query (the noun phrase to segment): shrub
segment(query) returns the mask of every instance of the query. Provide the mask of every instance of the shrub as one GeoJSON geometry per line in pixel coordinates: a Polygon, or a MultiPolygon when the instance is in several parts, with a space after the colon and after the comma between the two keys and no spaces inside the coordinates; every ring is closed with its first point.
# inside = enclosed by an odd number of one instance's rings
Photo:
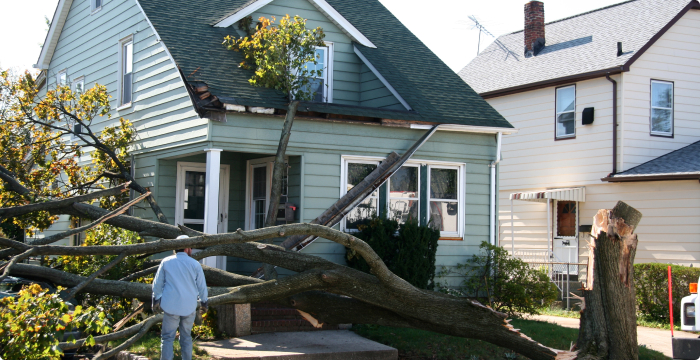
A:
{"type": "MultiPolygon", "coordinates": [[[[655,263],[643,263],[634,265],[637,310],[640,315],[646,316],[658,321],[669,322],[668,296],[668,268],[669,264],[655,263]]],[[[671,265],[672,269],[672,276],[674,320],[678,324],[680,320],[680,305],[682,298],[689,295],[689,284],[697,282],[700,275],[700,268],[696,268],[677,265],[671,265]]]]}
{"type": "Polygon", "coordinates": [[[538,308],[551,305],[557,298],[558,290],[544,269],[534,269],[520,259],[511,257],[505,249],[484,242],[480,245],[481,253],[473,256],[466,263],[443,269],[438,276],[443,277],[453,273],[463,277],[461,288],[448,288],[445,284],[441,285],[441,290],[454,295],[473,298],[491,306],[495,310],[507,313],[512,316],[518,313],[538,314],[538,308]]]}
{"type": "MultiPolygon", "coordinates": [[[[435,258],[440,231],[427,226],[420,226],[416,220],[410,219],[400,227],[397,221],[381,217],[373,217],[368,224],[357,226],[361,230],[353,235],[368,243],[386,264],[391,271],[414,286],[424,289],[430,289],[434,288],[435,264],[435,258]]],[[[348,266],[369,273],[369,267],[363,258],[353,250],[348,248],[346,253],[346,257],[348,266]]]]}
{"type": "MultiPolygon", "coordinates": [[[[85,334],[104,334],[111,330],[105,320],[105,314],[93,308],[83,310],[81,306],[76,306],[74,311],[70,312],[68,306],[60,297],[58,293],[50,293],[37,284],[22,288],[17,297],[6,297],[0,300],[0,358],[9,359],[60,359],[62,352],[56,345],[63,340],[64,334],[79,330],[85,334]]],[[[94,345],[90,335],[87,344],[94,345]]]]}

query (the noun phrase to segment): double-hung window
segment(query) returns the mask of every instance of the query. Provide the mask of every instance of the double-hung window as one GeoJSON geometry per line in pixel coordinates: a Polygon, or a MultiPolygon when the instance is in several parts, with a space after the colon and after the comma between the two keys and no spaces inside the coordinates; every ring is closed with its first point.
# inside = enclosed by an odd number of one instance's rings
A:
{"type": "Polygon", "coordinates": [[[404,224],[408,219],[418,220],[420,213],[420,184],[419,179],[420,167],[416,164],[407,165],[401,167],[397,172],[393,174],[389,180],[388,217],[398,221],[400,224],[404,224]]]}
{"type": "Polygon", "coordinates": [[[575,85],[569,85],[571,86],[561,87],[556,89],[556,114],[555,123],[556,139],[572,138],[575,137],[575,121],[576,99],[576,92],[575,85]]]}
{"type": "Polygon", "coordinates": [[[57,85],[61,86],[65,86],[67,83],[67,74],[66,70],[61,70],[57,75],[57,85]]]}
{"type": "Polygon", "coordinates": [[[463,218],[461,205],[463,202],[461,172],[459,166],[429,165],[429,219],[432,226],[441,231],[441,237],[461,237],[463,218]]]}
{"type": "Polygon", "coordinates": [[[133,81],[133,37],[130,36],[120,41],[120,62],[119,60],[120,68],[119,74],[120,86],[119,107],[127,107],[131,105],[132,101],[133,91],[132,87],[133,81]]]}
{"type": "Polygon", "coordinates": [[[305,64],[304,66],[307,71],[313,71],[313,74],[309,74],[309,82],[306,90],[315,93],[313,102],[332,102],[332,64],[333,44],[329,43],[328,46],[322,47],[316,47],[316,51],[315,54],[317,63],[315,65],[311,62],[305,64]]]}
{"type": "Polygon", "coordinates": [[[104,0],[90,0],[91,4],[91,14],[93,14],[101,10],[104,0]]]}
{"type": "Polygon", "coordinates": [[[674,84],[671,82],[655,80],[651,80],[651,104],[650,127],[650,131],[651,135],[668,136],[673,136],[674,98],[674,84]]]}
{"type": "Polygon", "coordinates": [[[81,76],[73,81],[73,91],[76,95],[81,94],[84,92],[84,77],[81,76]]]}
{"type": "MultiPolygon", "coordinates": [[[[357,231],[359,226],[368,223],[372,216],[378,215],[379,191],[375,190],[350,212],[344,217],[344,229],[348,231],[357,231]]],[[[367,160],[345,160],[343,168],[344,172],[343,177],[343,187],[341,190],[343,196],[362,181],[368,175],[377,168],[379,161],[367,160]]]]}

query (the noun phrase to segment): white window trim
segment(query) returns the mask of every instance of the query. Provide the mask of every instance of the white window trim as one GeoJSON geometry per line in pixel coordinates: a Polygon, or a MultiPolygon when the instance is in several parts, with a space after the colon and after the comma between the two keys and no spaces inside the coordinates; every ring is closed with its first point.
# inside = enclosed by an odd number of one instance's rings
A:
{"type": "Polygon", "coordinates": [[[324,79],[326,90],[326,95],[324,99],[326,103],[333,103],[333,74],[334,52],[334,42],[325,42],[326,53],[326,61],[324,71],[325,79],[324,79]]]}
{"type": "Polygon", "coordinates": [[[74,91],[75,93],[78,84],[81,84],[82,90],[81,88],[81,93],[85,91],[84,86],[85,81],[84,80],[84,76],[80,76],[72,81],[72,91],[74,91]]]}
{"type": "Polygon", "coordinates": [[[101,5],[99,7],[95,6],[96,2],[96,0],[90,0],[91,14],[92,15],[93,15],[99,12],[102,8],[103,7],[106,0],[102,0],[101,3],[101,5]]]}
{"type": "MultiPolygon", "coordinates": [[[[432,160],[410,159],[403,166],[413,166],[428,166],[428,171],[427,178],[428,182],[427,187],[426,204],[420,204],[419,217],[424,211],[430,215],[428,205],[431,200],[430,193],[430,171],[431,167],[457,169],[458,175],[458,232],[441,232],[441,238],[461,237],[464,241],[465,213],[465,195],[466,163],[452,162],[432,160]]],[[[347,163],[356,163],[377,164],[386,158],[381,157],[367,156],[341,155],[340,197],[344,196],[347,192],[347,173],[347,163]]],[[[358,230],[352,229],[346,229],[345,218],[340,221],[340,230],[347,232],[355,232],[358,230]]],[[[390,194],[386,195],[386,206],[389,207],[390,194]]],[[[420,193],[421,180],[419,172],[419,201],[421,196],[420,193]]],[[[391,179],[387,179],[387,184],[391,179]]]]}
{"type": "MultiPolygon", "coordinates": [[[[244,230],[251,230],[255,228],[252,205],[253,205],[252,199],[253,169],[262,166],[266,164],[267,168],[266,191],[265,211],[268,211],[271,192],[272,176],[274,165],[275,157],[266,157],[264,158],[254,159],[246,161],[246,170],[245,217],[244,230]]],[[[288,157],[285,157],[285,162],[289,162],[288,157]]]]}
{"type": "Polygon", "coordinates": [[[452,201],[455,199],[432,199],[430,191],[430,186],[431,172],[433,168],[442,169],[452,169],[457,170],[458,180],[457,178],[458,190],[457,188],[458,195],[457,199],[458,205],[458,212],[457,216],[458,220],[457,232],[441,231],[440,238],[460,238],[464,239],[465,213],[464,214],[465,204],[465,189],[464,185],[466,164],[460,163],[435,162],[427,162],[428,167],[427,182],[427,204],[423,205],[427,212],[428,216],[430,216],[429,205],[431,201],[452,201]]]}
{"type": "Polygon", "coordinates": [[[670,137],[674,136],[674,122],[675,118],[674,114],[675,100],[675,83],[671,81],[657,80],[652,79],[650,83],[650,119],[649,117],[650,134],[659,136],[670,137]],[[667,84],[671,85],[672,93],[672,99],[671,108],[653,107],[653,83],[667,84]],[[653,126],[652,121],[653,109],[659,109],[670,110],[671,114],[670,122],[670,126],[671,132],[652,131],[653,126]]]}
{"type": "Polygon", "coordinates": [[[134,45],[133,34],[131,34],[119,40],[118,45],[118,77],[117,86],[118,90],[117,99],[117,103],[119,106],[115,109],[118,111],[127,109],[131,107],[134,101],[133,90],[134,75],[135,71],[132,63],[132,93],[131,102],[122,104],[123,90],[124,65],[124,46],[128,44],[128,43],[132,43],[132,62],[133,62],[134,45]]]}
{"type": "Polygon", "coordinates": [[[58,72],[56,76],[56,86],[64,85],[68,85],[67,69],[63,69],[58,72]],[[62,85],[61,80],[61,76],[64,75],[65,75],[65,81],[62,85]]]}
{"type": "Polygon", "coordinates": [[[577,102],[576,95],[576,84],[565,86],[555,88],[555,105],[554,103],[555,109],[555,139],[561,139],[574,138],[576,135],[576,100],[577,102]],[[558,96],[558,91],[569,88],[574,88],[574,106],[573,110],[559,112],[557,108],[558,96]],[[573,113],[574,117],[573,121],[574,123],[574,129],[573,133],[569,134],[561,135],[557,134],[557,123],[559,115],[566,113],[573,113]]]}
{"type": "MultiPolygon", "coordinates": [[[[175,224],[184,224],[184,206],[185,174],[187,171],[206,172],[206,163],[186,162],[177,162],[176,190],[175,219],[175,224]]],[[[220,167],[220,180],[219,203],[219,208],[222,214],[228,215],[229,186],[230,170],[230,165],[222,164],[220,167]]],[[[187,219],[188,223],[200,224],[204,225],[204,219],[187,219]]],[[[224,219],[220,227],[223,233],[227,232],[228,219],[224,219]]]]}

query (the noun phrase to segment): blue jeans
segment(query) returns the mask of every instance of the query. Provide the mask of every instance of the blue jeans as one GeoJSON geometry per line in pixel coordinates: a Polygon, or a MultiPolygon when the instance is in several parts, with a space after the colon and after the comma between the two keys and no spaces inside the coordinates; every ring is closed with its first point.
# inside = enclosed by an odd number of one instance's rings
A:
{"type": "Polygon", "coordinates": [[[179,324],[180,336],[180,341],[182,360],[192,360],[192,341],[191,332],[195,318],[196,311],[191,314],[186,316],[173,315],[163,312],[163,318],[161,336],[161,360],[172,360],[174,356],[173,348],[173,344],[179,324]]]}

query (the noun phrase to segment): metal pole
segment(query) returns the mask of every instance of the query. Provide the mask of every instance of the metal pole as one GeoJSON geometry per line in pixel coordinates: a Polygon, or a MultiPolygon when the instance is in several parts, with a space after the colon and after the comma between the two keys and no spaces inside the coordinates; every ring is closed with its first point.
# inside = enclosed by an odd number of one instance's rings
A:
{"type": "Polygon", "coordinates": [[[546,209],[547,213],[547,249],[551,260],[552,256],[550,250],[550,244],[551,238],[550,234],[551,230],[551,219],[550,200],[546,198],[547,205],[546,209]]]}
{"type": "Polygon", "coordinates": [[[513,200],[511,196],[510,202],[511,228],[511,236],[512,250],[512,254],[513,258],[515,256],[514,249],[514,217],[513,212],[514,210],[513,205],[513,200]]]}

